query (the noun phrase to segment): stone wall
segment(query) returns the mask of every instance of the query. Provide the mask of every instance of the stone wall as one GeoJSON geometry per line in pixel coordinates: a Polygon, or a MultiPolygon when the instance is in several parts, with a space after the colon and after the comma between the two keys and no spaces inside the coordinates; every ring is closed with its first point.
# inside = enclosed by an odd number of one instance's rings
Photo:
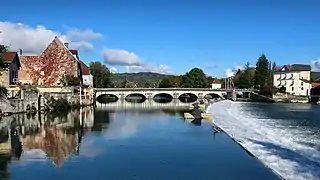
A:
{"type": "Polygon", "coordinates": [[[8,86],[9,84],[9,73],[6,69],[6,71],[1,70],[3,71],[0,71],[0,85],[4,86],[8,86]]]}
{"type": "Polygon", "coordinates": [[[6,114],[11,113],[18,113],[25,112],[27,111],[27,107],[33,107],[36,109],[38,109],[38,94],[33,92],[22,92],[21,97],[21,99],[8,99],[5,97],[1,97],[0,100],[0,108],[1,112],[6,114]]]}

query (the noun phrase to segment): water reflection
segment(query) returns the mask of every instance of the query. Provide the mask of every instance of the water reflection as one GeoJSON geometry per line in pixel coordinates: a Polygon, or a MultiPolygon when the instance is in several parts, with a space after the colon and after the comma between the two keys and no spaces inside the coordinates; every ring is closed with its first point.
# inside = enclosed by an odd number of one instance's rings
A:
{"type": "MultiPolygon", "coordinates": [[[[222,161],[213,160],[216,152],[218,157],[223,156],[224,151],[214,151],[222,147],[214,144],[221,142],[223,136],[217,136],[213,144],[211,135],[212,131],[210,126],[193,127],[201,125],[206,121],[196,120],[183,120],[183,112],[190,107],[185,105],[176,108],[180,111],[166,108],[147,106],[143,110],[125,109],[117,109],[113,107],[109,109],[102,109],[86,108],[65,114],[29,115],[17,115],[3,118],[0,122],[0,179],[69,179],[103,179],[107,175],[112,179],[143,179],[149,179],[153,177],[157,179],[170,179],[169,174],[173,174],[172,179],[187,179],[194,174],[185,174],[200,166],[205,168],[200,168],[192,178],[206,179],[203,174],[211,174],[212,167],[220,167],[222,161]],[[177,173],[177,167],[186,164],[183,168],[190,168],[184,173],[177,173]],[[116,172],[119,168],[122,172],[116,172]],[[50,167],[51,163],[55,168],[50,167]]],[[[227,161],[227,168],[224,166],[218,171],[230,168],[230,164],[235,164],[227,157],[223,162],[227,161]]],[[[219,131],[214,128],[213,139],[219,131]]],[[[224,146],[229,150],[231,146],[224,146]]],[[[221,143],[224,145],[229,143],[221,143]]]]}
{"type": "Polygon", "coordinates": [[[84,133],[94,127],[93,118],[93,108],[87,108],[81,110],[73,111],[67,114],[49,114],[45,115],[33,114],[35,115],[18,114],[11,116],[2,118],[0,125],[0,179],[4,178],[8,178],[7,167],[10,162],[17,163],[35,161],[47,161],[49,158],[55,166],[61,166],[63,163],[70,155],[78,153],[82,137],[84,133]]]}
{"type": "MultiPolygon", "coordinates": [[[[184,110],[190,108],[190,103],[172,103],[164,106],[157,103],[142,104],[135,106],[128,102],[118,103],[114,104],[110,103],[102,108],[86,108],[79,110],[75,110],[68,113],[33,114],[18,114],[3,118],[0,123],[0,173],[0,179],[6,176],[8,163],[25,163],[37,161],[51,161],[57,167],[61,167],[67,158],[73,155],[78,155],[87,150],[81,151],[81,148],[87,146],[82,144],[84,135],[89,131],[99,133],[103,133],[106,139],[123,138],[128,137],[136,133],[141,117],[156,113],[166,114],[170,116],[178,114],[182,119],[184,110]],[[117,121],[114,121],[116,115],[115,111],[122,111],[126,112],[119,115],[122,117],[117,117],[117,121]],[[146,111],[134,111],[137,109],[131,107],[135,107],[146,111]],[[173,109],[178,109],[178,111],[173,109]],[[173,107],[172,109],[168,108],[173,107]]],[[[201,119],[200,121],[191,122],[196,125],[201,125],[201,119]]]]}

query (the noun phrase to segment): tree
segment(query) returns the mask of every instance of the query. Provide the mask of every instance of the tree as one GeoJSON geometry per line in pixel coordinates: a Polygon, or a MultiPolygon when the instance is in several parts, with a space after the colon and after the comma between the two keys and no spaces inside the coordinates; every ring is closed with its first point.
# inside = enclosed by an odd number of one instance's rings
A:
{"type": "Polygon", "coordinates": [[[209,84],[206,76],[202,69],[197,68],[193,68],[182,77],[182,87],[187,88],[204,88],[208,87],[208,83],[209,84]]]}
{"type": "Polygon", "coordinates": [[[136,86],[137,85],[133,82],[126,79],[122,82],[121,88],[135,88],[136,86]]]}
{"type": "MultiPolygon", "coordinates": [[[[0,56],[0,70],[4,70],[2,69],[6,68],[6,66],[5,61],[1,55],[0,56]]],[[[8,52],[8,47],[3,45],[0,45],[0,53],[8,52]]]]}
{"type": "Polygon", "coordinates": [[[254,80],[256,88],[258,88],[260,90],[265,86],[268,84],[268,80],[270,79],[270,75],[269,62],[267,58],[264,54],[262,54],[257,61],[256,66],[256,70],[254,80]]]}
{"type": "Polygon", "coordinates": [[[160,81],[159,86],[159,88],[177,88],[181,86],[182,78],[181,76],[168,76],[164,78],[160,81]]]}
{"type": "Polygon", "coordinates": [[[238,69],[237,72],[236,72],[234,77],[233,80],[234,87],[239,87],[239,82],[242,75],[242,73],[241,69],[238,69]]]}
{"type": "Polygon", "coordinates": [[[254,86],[254,75],[255,71],[252,67],[251,69],[250,65],[248,61],[245,65],[245,67],[243,71],[240,76],[238,86],[239,84],[239,88],[250,88],[254,86]]]}
{"type": "Polygon", "coordinates": [[[69,75],[65,75],[67,76],[63,76],[61,79],[61,82],[63,86],[76,86],[80,85],[80,79],[77,77],[69,75]]]}
{"type": "Polygon", "coordinates": [[[276,71],[276,67],[277,67],[275,62],[273,62],[272,65],[272,71],[276,71]]]}
{"type": "Polygon", "coordinates": [[[105,65],[100,62],[96,61],[97,62],[91,62],[89,65],[89,67],[90,71],[93,76],[93,86],[97,88],[108,88],[113,87],[111,82],[110,81],[111,72],[110,71],[105,65]]]}

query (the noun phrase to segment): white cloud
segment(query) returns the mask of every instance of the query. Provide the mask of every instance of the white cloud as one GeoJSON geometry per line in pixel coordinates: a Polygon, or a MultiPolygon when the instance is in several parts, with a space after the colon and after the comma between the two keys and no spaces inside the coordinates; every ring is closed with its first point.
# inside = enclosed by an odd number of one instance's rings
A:
{"type": "Polygon", "coordinates": [[[89,29],[82,30],[74,28],[72,29],[70,29],[67,33],[67,37],[68,37],[72,40],[76,41],[83,40],[89,40],[100,39],[104,36],[102,34],[94,32],[93,30],[89,29]]]}
{"type": "Polygon", "coordinates": [[[318,58],[318,59],[311,62],[312,71],[320,71],[320,58],[318,58]]]}
{"type": "Polygon", "coordinates": [[[132,73],[141,72],[151,72],[163,74],[170,74],[172,73],[169,67],[165,65],[161,64],[162,65],[156,65],[149,63],[142,62],[138,55],[135,54],[135,53],[120,49],[106,49],[106,48],[102,51],[102,55],[105,62],[110,65],[124,66],[127,73],[128,72],[132,73]]]}
{"type": "Polygon", "coordinates": [[[2,44],[10,46],[10,50],[16,51],[21,48],[22,48],[24,52],[29,52],[38,53],[44,50],[45,47],[52,41],[54,36],[58,36],[63,42],[70,42],[70,47],[76,48],[80,50],[89,50],[93,49],[93,45],[88,41],[101,37],[101,34],[93,32],[92,30],[86,30],[82,31],[78,29],[73,29],[69,30],[66,34],[62,34],[58,32],[48,29],[46,27],[39,25],[35,27],[29,26],[25,24],[21,23],[5,22],[0,21],[0,44],[2,44]]]}
{"type": "Polygon", "coordinates": [[[231,69],[229,68],[225,70],[225,75],[226,77],[230,77],[234,76],[234,71],[231,69]]]}
{"type": "Polygon", "coordinates": [[[102,51],[102,55],[106,63],[110,65],[128,66],[132,66],[136,65],[136,66],[141,64],[141,62],[139,58],[135,53],[120,49],[106,49],[106,48],[102,51]]]}
{"type": "Polygon", "coordinates": [[[225,71],[225,76],[227,77],[231,77],[235,75],[238,70],[238,69],[242,70],[245,68],[243,66],[237,65],[235,67],[231,69],[232,68],[227,68],[225,71]]]}
{"type": "Polygon", "coordinates": [[[118,71],[115,67],[111,67],[109,68],[112,73],[117,73],[118,71]]]}
{"type": "Polygon", "coordinates": [[[85,51],[89,51],[93,49],[94,48],[92,44],[86,41],[79,41],[77,42],[72,42],[70,45],[70,49],[77,49],[85,51]]]}
{"type": "Polygon", "coordinates": [[[144,72],[152,72],[162,74],[172,74],[172,72],[170,68],[171,67],[169,67],[165,65],[157,65],[147,64],[143,64],[139,66],[127,66],[125,67],[127,72],[131,73],[144,72]]]}

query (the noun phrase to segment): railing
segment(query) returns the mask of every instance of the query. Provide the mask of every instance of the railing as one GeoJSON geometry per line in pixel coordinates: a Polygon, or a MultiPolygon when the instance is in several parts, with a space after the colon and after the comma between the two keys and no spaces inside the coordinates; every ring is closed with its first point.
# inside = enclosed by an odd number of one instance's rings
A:
{"type": "Polygon", "coordinates": [[[96,88],[93,90],[98,91],[213,91],[211,92],[218,91],[224,91],[231,92],[234,90],[240,92],[246,92],[253,91],[250,89],[221,89],[203,88],[96,88]]]}

